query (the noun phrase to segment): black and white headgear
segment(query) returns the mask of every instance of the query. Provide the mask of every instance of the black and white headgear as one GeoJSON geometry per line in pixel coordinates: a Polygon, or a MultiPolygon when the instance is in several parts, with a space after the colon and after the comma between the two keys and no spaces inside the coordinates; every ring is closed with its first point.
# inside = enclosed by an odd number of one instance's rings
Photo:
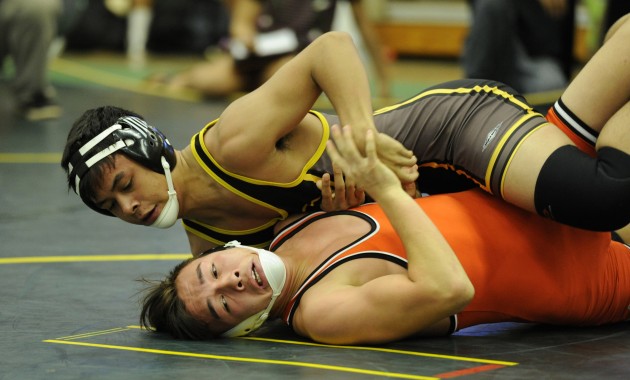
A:
{"type": "Polygon", "coordinates": [[[88,196],[80,194],[80,182],[91,167],[106,157],[118,151],[124,153],[134,160],[154,171],[166,175],[169,186],[169,193],[173,191],[170,170],[176,166],[176,157],[173,147],[165,136],[156,128],[148,125],[145,121],[137,117],[129,116],[119,117],[115,124],[100,133],[82,146],[70,159],[68,167],[70,184],[75,192],[80,195],[84,203],[96,211],[102,214],[113,216],[110,212],[97,207],[88,196]],[[110,136],[114,137],[115,141],[110,145],[101,150],[97,149],[97,145],[110,136]]]}

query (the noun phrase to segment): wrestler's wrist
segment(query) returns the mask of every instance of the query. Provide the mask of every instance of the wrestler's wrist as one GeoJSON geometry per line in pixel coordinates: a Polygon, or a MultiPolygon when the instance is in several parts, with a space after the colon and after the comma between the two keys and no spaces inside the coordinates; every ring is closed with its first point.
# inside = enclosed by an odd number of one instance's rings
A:
{"type": "Polygon", "coordinates": [[[378,203],[385,203],[392,200],[396,200],[402,197],[408,197],[408,196],[399,184],[394,185],[382,186],[372,191],[366,190],[369,195],[378,203]]]}

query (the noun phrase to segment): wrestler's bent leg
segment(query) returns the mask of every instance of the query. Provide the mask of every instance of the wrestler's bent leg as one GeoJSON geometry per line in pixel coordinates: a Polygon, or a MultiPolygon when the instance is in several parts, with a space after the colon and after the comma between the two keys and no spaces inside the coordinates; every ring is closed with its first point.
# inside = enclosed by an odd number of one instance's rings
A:
{"type": "Polygon", "coordinates": [[[562,95],[562,99],[566,106],[574,112],[576,116],[596,131],[600,131],[608,121],[630,98],[630,42],[630,18],[624,18],[620,23],[615,31],[580,71],[570,84],[562,95]]]}

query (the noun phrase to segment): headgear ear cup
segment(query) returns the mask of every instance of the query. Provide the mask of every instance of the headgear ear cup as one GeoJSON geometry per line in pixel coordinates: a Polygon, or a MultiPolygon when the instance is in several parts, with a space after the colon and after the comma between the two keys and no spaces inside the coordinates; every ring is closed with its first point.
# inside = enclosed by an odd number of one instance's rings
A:
{"type": "Polygon", "coordinates": [[[120,149],[125,153],[138,162],[159,173],[164,173],[164,169],[161,161],[161,157],[165,157],[172,170],[176,164],[176,159],[174,149],[166,137],[157,129],[149,125],[143,120],[136,117],[127,116],[119,118],[117,123],[123,125],[122,129],[114,131],[112,135],[121,140],[133,142],[120,149]]]}

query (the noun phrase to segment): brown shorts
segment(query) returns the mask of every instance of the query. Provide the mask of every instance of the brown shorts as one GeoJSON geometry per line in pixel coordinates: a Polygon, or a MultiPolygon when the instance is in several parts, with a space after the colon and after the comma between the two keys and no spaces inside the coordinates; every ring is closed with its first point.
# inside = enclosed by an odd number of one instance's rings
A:
{"type": "MultiPolygon", "coordinates": [[[[504,176],[511,159],[522,141],[535,130],[548,122],[543,116],[535,111],[516,91],[501,83],[487,80],[465,79],[445,83],[427,89],[415,96],[398,104],[381,109],[373,113],[377,129],[401,142],[416,155],[421,172],[419,186],[422,191],[427,188],[425,181],[444,182],[454,172],[467,177],[485,190],[501,196],[504,176]],[[448,170],[434,170],[438,175],[424,176],[422,170],[427,168],[448,170]]],[[[339,119],[326,117],[330,123],[337,123],[339,119]]],[[[445,191],[455,191],[446,187],[445,191]]]]}

